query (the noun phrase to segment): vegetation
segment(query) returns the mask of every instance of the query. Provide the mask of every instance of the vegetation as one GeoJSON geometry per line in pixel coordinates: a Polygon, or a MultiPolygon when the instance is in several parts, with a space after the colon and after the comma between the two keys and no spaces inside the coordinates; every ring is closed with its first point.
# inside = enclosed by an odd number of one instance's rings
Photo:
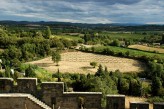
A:
{"type": "Polygon", "coordinates": [[[94,69],[97,65],[97,62],[90,62],[90,65],[94,67],[94,69]]]}
{"type": "Polygon", "coordinates": [[[61,59],[61,55],[60,55],[59,51],[53,51],[52,54],[52,60],[56,63],[57,67],[59,64],[58,64],[61,59]]]}
{"type": "MultiPolygon", "coordinates": [[[[68,88],[71,87],[76,91],[102,91],[104,98],[106,94],[114,94],[116,93],[129,95],[134,96],[140,96],[151,97],[149,100],[150,102],[155,101],[163,101],[164,92],[164,54],[152,51],[139,50],[128,48],[129,45],[138,44],[142,45],[157,46],[153,44],[157,44],[162,49],[164,43],[163,26],[152,25],[136,26],[122,26],[100,25],[67,24],[57,24],[39,23],[39,26],[27,25],[26,23],[20,24],[15,22],[9,23],[1,22],[0,31],[0,58],[2,61],[0,66],[3,70],[0,69],[0,77],[11,77],[15,80],[19,77],[37,77],[41,81],[64,81],[68,88]],[[98,44],[101,46],[92,47],[88,48],[83,45],[80,49],[81,51],[113,56],[130,58],[139,60],[147,64],[148,68],[146,71],[136,74],[135,73],[123,74],[118,70],[114,71],[108,71],[107,67],[105,67],[100,64],[95,75],[87,74],[88,75],[76,74],[63,74],[59,71],[53,74],[42,69],[36,66],[24,64],[26,62],[35,60],[46,57],[52,55],[52,59],[57,65],[61,59],[61,54],[57,51],[66,51],[69,49],[73,49],[80,44],[94,45],[98,44]],[[14,68],[14,73],[10,71],[14,68]],[[144,80],[149,80],[148,82],[144,80]]],[[[81,108],[85,100],[79,97],[79,105],[81,108]]],[[[89,64],[95,68],[97,65],[96,61],[89,64]]]]}

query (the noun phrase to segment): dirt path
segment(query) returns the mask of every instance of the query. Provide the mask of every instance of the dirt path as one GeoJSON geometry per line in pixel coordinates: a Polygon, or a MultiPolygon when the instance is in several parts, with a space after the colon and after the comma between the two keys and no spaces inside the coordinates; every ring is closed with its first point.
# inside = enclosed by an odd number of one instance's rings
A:
{"type": "Polygon", "coordinates": [[[132,59],[122,58],[111,56],[101,55],[89,53],[79,52],[68,52],[66,53],[62,53],[62,59],[59,63],[60,66],[56,66],[51,59],[51,57],[46,58],[36,61],[28,62],[28,63],[37,65],[41,67],[46,69],[47,70],[52,72],[56,72],[59,67],[60,71],[60,72],[65,73],[67,72],[72,73],[81,73],[85,74],[88,73],[92,73],[92,74],[96,72],[97,70],[97,68],[94,68],[90,66],[90,62],[96,61],[95,62],[99,63],[97,64],[102,64],[103,66],[107,66],[108,70],[110,71],[114,71],[118,69],[122,72],[134,72],[143,71],[145,67],[144,64],[138,61],[132,59]]]}

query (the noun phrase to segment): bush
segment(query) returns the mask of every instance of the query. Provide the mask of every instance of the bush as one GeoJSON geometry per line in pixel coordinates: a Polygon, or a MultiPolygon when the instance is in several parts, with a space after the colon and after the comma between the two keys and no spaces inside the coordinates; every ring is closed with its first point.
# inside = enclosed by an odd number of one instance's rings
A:
{"type": "Polygon", "coordinates": [[[90,62],[90,65],[94,67],[94,69],[97,65],[97,62],[90,62]]]}
{"type": "Polygon", "coordinates": [[[155,96],[155,97],[148,98],[148,100],[147,101],[151,103],[156,102],[164,102],[164,95],[163,97],[159,97],[155,96]]]}

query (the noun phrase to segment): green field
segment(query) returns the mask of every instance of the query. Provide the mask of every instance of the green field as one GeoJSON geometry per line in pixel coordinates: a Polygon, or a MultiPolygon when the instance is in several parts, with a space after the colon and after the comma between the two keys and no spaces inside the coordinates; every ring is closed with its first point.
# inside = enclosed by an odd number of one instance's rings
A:
{"type": "Polygon", "coordinates": [[[104,49],[109,49],[109,50],[114,52],[116,54],[120,53],[125,54],[128,52],[129,53],[129,57],[140,57],[145,56],[149,57],[154,58],[154,59],[159,58],[164,60],[164,55],[162,54],[157,53],[149,52],[138,50],[126,48],[121,47],[109,46],[105,47],[107,46],[99,46],[101,47],[97,47],[96,46],[95,51],[100,53],[103,52],[104,49]]]}
{"type": "Polygon", "coordinates": [[[53,35],[52,38],[55,37],[60,38],[58,39],[63,38],[70,40],[74,40],[79,41],[77,40],[81,40],[83,39],[79,36],[75,36],[67,35],[53,35]]]}
{"type": "Polygon", "coordinates": [[[98,35],[102,36],[100,35],[107,36],[108,36],[112,39],[137,39],[135,40],[143,39],[145,35],[146,36],[147,36],[149,35],[135,34],[130,32],[126,33],[114,32],[108,32],[106,33],[102,33],[98,35]]]}

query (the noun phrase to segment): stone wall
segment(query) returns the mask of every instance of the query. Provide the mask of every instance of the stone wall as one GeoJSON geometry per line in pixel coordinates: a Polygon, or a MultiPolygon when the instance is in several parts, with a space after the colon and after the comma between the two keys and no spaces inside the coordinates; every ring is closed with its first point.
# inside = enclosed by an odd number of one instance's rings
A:
{"type": "Polygon", "coordinates": [[[60,107],[62,109],[80,109],[80,106],[83,106],[84,108],[91,109],[100,109],[101,107],[101,103],[102,93],[100,92],[64,92],[64,83],[62,82],[43,82],[41,86],[43,98],[42,99],[44,102],[50,106],[54,107],[56,109],[60,107]],[[83,99],[84,101],[83,105],[82,103],[81,105],[79,99],[83,99]]]}
{"type": "Polygon", "coordinates": [[[130,109],[149,109],[149,103],[145,103],[137,102],[131,102],[130,105],[130,109]]]}
{"type": "MultiPolygon", "coordinates": [[[[64,109],[81,109],[82,106],[83,108],[84,109],[101,109],[101,105],[102,93],[100,92],[64,92],[64,83],[62,82],[45,82],[41,83],[41,91],[39,90],[38,92],[37,87],[37,79],[35,78],[18,78],[17,81],[17,85],[12,85],[14,84],[13,79],[9,78],[0,78],[0,93],[25,93],[34,95],[36,98],[36,95],[40,95],[39,97],[42,102],[43,100],[43,102],[51,107],[54,107],[54,109],[59,109],[57,108],[64,109]]],[[[8,105],[9,104],[10,108],[6,108],[4,107],[3,109],[19,109],[19,107],[24,107],[23,103],[27,102],[28,104],[33,106],[34,108],[35,103],[33,104],[32,100],[30,101],[18,97],[16,98],[12,98],[11,96],[9,100],[6,99],[8,98],[0,97],[0,109],[2,109],[1,107],[1,105],[5,106],[6,104],[8,105]],[[13,100],[16,103],[12,103],[13,100]],[[12,104],[10,104],[11,101],[12,104]]],[[[107,105],[106,109],[125,109],[125,96],[123,95],[107,95],[107,99],[106,103],[107,105]]],[[[140,109],[145,108],[143,109],[148,109],[148,104],[142,103],[131,103],[130,106],[131,109],[140,109]]],[[[154,109],[164,109],[164,103],[154,103],[154,109]]],[[[31,109],[33,108],[27,107],[31,109]]],[[[36,107],[36,109],[40,109],[38,108],[36,107]]],[[[36,101],[38,100],[33,100],[36,101]]]]}
{"type": "Polygon", "coordinates": [[[9,78],[0,78],[0,93],[8,93],[13,92],[13,79],[9,78]]]}
{"type": "Polygon", "coordinates": [[[64,83],[62,82],[44,82],[41,84],[42,94],[42,100],[47,104],[50,106],[52,106],[52,104],[54,104],[56,97],[62,97],[64,90],[64,83]]]}
{"type": "Polygon", "coordinates": [[[41,102],[37,100],[33,101],[35,100],[31,100],[33,99],[31,96],[32,95],[26,94],[18,94],[14,93],[16,94],[0,94],[0,109],[51,109],[51,108],[44,105],[40,104],[41,102]],[[30,100],[30,96],[31,98],[30,100]]]}
{"type": "Polygon", "coordinates": [[[106,103],[107,101],[106,105],[107,103],[106,109],[125,109],[125,95],[107,95],[107,100],[106,103]]]}
{"type": "Polygon", "coordinates": [[[90,109],[101,109],[101,103],[102,93],[100,92],[64,92],[63,97],[60,101],[58,99],[57,103],[57,107],[62,106],[66,106],[64,107],[69,106],[70,108],[68,109],[80,109],[81,105],[83,108],[90,109]],[[70,104],[75,104],[73,105],[70,104]]]}
{"type": "Polygon", "coordinates": [[[160,103],[154,103],[153,105],[153,109],[164,109],[164,102],[160,103]]]}
{"type": "Polygon", "coordinates": [[[17,88],[16,92],[21,93],[29,93],[35,95],[36,95],[37,89],[37,78],[18,78],[17,81],[17,88]]]}

